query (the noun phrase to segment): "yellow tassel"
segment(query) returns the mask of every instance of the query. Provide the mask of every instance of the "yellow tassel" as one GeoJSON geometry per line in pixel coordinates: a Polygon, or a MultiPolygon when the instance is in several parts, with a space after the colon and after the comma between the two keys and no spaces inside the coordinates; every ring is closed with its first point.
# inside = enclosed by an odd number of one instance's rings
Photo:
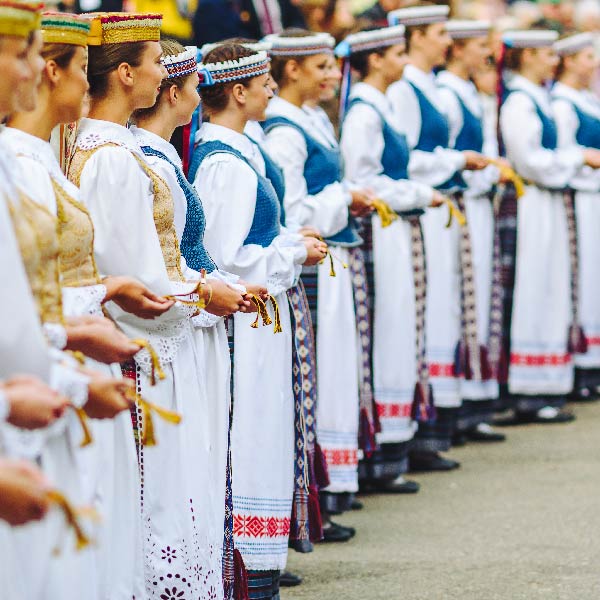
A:
{"type": "Polygon", "coordinates": [[[86,358],[84,354],[80,351],[70,351],[70,353],[73,357],[80,365],[84,365],[86,361],[86,358]]]}
{"type": "Polygon", "coordinates": [[[76,406],[72,404],[67,405],[74,411],[80,423],[83,433],[83,438],[80,444],[81,449],[82,448],[92,444],[93,440],[88,424],[88,418],[83,408],[76,406]]]}
{"type": "Polygon", "coordinates": [[[274,333],[281,333],[282,331],[280,316],[279,308],[276,299],[272,296],[269,297],[274,313],[275,322],[274,329],[274,333]]]}
{"type": "Polygon", "coordinates": [[[259,297],[253,294],[251,300],[255,305],[257,309],[257,315],[255,321],[251,325],[252,328],[258,328],[259,316],[260,316],[263,325],[271,325],[272,321],[268,313],[265,302],[259,297]]]}
{"type": "Polygon", "coordinates": [[[151,358],[152,365],[151,376],[151,382],[152,386],[156,385],[156,377],[161,380],[164,380],[166,376],[160,364],[160,361],[156,352],[149,342],[149,341],[142,338],[138,338],[131,340],[131,342],[147,350],[151,358]]]}
{"type": "Polygon", "coordinates": [[[180,414],[166,409],[148,401],[135,392],[127,392],[128,398],[135,400],[139,405],[142,411],[143,421],[141,439],[142,444],[147,447],[155,446],[157,444],[154,430],[154,426],[152,416],[152,412],[156,413],[159,417],[168,422],[177,425],[181,422],[182,418],[180,414]]]}
{"type": "Polygon", "coordinates": [[[195,307],[202,310],[207,306],[205,300],[201,297],[197,300],[185,300],[180,296],[186,296],[190,294],[183,294],[181,295],[168,295],[164,296],[167,300],[172,300],[186,306],[190,306],[195,307]]]}
{"type": "Polygon", "coordinates": [[[450,199],[446,199],[445,202],[448,207],[449,211],[448,220],[446,224],[446,228],[449,228],[451,225],[454,218],[457,222],[460,226],[466,226],[466,219],[464,215],[458,208],[450,199]]]}
{"type": "Polygon", "coordinates": [[[382,228],[385,228],[392,224],[398,217],[394,210],[384,201],[380,199],[373,200],[373,205],[381,221],[382,228]]]}
{"type": "Polygon", "coordinates": [[[522,178],[510,167],[496,160],[490,160],[490,163],[495,165],[499,169],[501,174],[503,178],[507,179],[513,183],[517,197],[518,198],[522,197],[525,192],[525,184],[522,178]]]}
{"type": "Polygon", "coordinates": [[[330,265],[330,274],[329,272],[330,277],[336,277],[336,270],[335,272],[333,257],[329,249],[327,251],[327,256],[329,257],[330,265]]]}
{"type": "Polygon", "coordinates": [[[64,495],[63,493],[57,490],[49,490],[47,493],[48,500],[56,504],[63,512],[66,522],[74,531],[76,538],[76,548],[78,551],[88,546],[91,542],[83,530],[77,518],[77,513],[71,504],[64,495]]]}

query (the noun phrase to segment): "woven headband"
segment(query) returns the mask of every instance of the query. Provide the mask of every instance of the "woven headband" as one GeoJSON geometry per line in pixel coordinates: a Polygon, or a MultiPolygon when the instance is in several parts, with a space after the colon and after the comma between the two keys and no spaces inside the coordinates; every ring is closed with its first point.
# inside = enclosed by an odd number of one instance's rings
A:
{"type": "Polygon", "coordinates": [[[142,14],[118,13],[91,13],[91,26],[88,44],[95,46],[118,43],[149,41],[159,41],[162,22],[162,14],[142,14]]]}
{"type": "Polygon", "coordinates": [[[50,12],[42,13],[41,26],[42,35],[44,43],[53,43],[83,46],[87,46],[90,27],[90,21],[79,16],[65,13],[50,12]]]}
{"type": "Polygon", "coordinates": [[[0,0],[0,35],[7,35],[27,38],[31,33],[39,28],[41,17],[41,10],[43,5],[38,3],[12,2],[13,1],[0,0]]]}
{"type": "Polygon", "coordinates": [[[255,77],[264,74],[268,73],[270,68],[268,55],[264,50],[253,55],[237,59],[214,63],[202,63],[198,65],[198,71],[201,79],[200,85],[204,87],[224,83],[255,77]]]}
{"type": "Polygon", "coordinates": [[[197,71],[196,48],[194,47],[188,47],[186,50],[176,55],[162,56],[161,61],[167,72],[167,79],[178,77],[182,77],[193,73],[197,71]]]}

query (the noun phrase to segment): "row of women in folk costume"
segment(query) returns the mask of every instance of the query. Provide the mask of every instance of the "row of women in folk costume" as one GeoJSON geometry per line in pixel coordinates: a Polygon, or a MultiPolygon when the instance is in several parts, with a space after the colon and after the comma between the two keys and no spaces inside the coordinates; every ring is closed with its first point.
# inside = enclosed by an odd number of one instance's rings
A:
{"type": "Polygon", "coordinates": [[[197,51],[160,39],[161,15],[40,13],[39,6],[0,0],[0,112],[7,125],[0,134],[2,277],[11,287],[0,299],[1,510],[3,523],[0,577],[10,599],[277,598],[289,546],[305,553],[318,539],[346,540],[355,532],[331,522],[330,516],[353,507],[359,484],[398,494],[418,489],[402,478],[407,469],[448,471],[459,464],[439,455],[460,439],[501,440],[488,424],[501,393],[520,421],[556,422],[571,418],[558,409],[574,386],[572,352],[580,369],[576,384],[580,397],[596,392],[594,273],[596,247],[591,237],[600,154],[594,134],[600,110],[585,90],[595,66],[589,38],[579,35],[557,43],[561,73],[551,102],[542,84],[556,68],[553,32],[507,32],[504,62],[513,72],[498,121],[507,160],[498,159],[495,111],[486,114],[470,78],[486,66],[488,24],[448,21],[448,7],[418,7],[392,12],[390,27],[352,34],[334,50],[343,62],[341,142],[318,102],[332,97],[339,78],[331,36],[292,29],[258,44],[230,41],[197,51]],[[201,95],[203,120],[182,160],[170,141],[176,129],[190,122],[201,95]],[[517,218],[514,294],[501,267],[515,243],[512,219],[517,218]],[[66,126],[58,160],[49,139],[58,125],[66,126]],[[434,79],[432,69],[446,62],[448,67],[434,79]]]}

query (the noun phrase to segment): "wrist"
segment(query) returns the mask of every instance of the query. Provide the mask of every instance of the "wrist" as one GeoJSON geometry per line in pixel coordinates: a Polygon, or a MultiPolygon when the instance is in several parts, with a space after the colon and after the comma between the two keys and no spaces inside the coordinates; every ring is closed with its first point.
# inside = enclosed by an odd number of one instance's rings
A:
{"type": "Polygon", "coordinates": [[[126,281],[126,278],[121,276],[111,276],[104,278],[102,282],[106,289],[106,294],[104,302],[110,301],[116,297],[121,293],[126,281]]]}

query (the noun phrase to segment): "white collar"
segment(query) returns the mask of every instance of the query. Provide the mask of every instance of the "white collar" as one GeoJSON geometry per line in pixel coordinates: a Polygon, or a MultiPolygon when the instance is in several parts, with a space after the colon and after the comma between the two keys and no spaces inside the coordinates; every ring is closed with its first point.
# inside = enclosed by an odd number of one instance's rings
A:
{"type": "Polygon", "coordinates": [[[433,72],[426,73],[413,65],[410,64],[405,66],[402,79],[403,79],[413,84],[421,90],[440,112],[444,113],[444,109],[439,98],[439,90],[436,84],[436,80],[433,72]]]}
{"type": "Polygon", "coordinates": [[[329,147],[337,147],[338,143],[333,125],[324,109],[320,106],[315,106],[303,105],[302,110],[306,112],[317,130],[327,139],[329,147]]]}
{"type": "Polygon", "coordinates": [[[123,147],[142,158],[145,157],[137,141],[130,129],[124,126],[111,122],[103,120],[87,118],[82,118],[78,124],[77,137],[76,141],[77,147],[83,150],[91,150],[108,143],[113,143],[123,147]]]}
{"type": "Polygon", "coordinates": [[[148,130],[132,125],[130,129],[140,146],[148,146],[163,153],[174,164],[181,169],[182,167],[182,161],[173,145],[158,135],[148,130]]]}
{"type": "Polygon", "coordinates": [[[557,81],[552,88],[552,96],[554,99],[565,98],[569,100],[584,112],[585,112],[597,118],[600,118],[600,104],[591,92],[587,90],[578,90],[557,81]]]}
{"type": "Polygon", "coordinates": [[[482,108],[478,93],[476,88],[472,81],[463,79],[448,71],[444,70],[437,75],[437,83],[441,86],[447,87],[454,91],[476,117],[482,117],[482,108]]]}
{"type": "Polygon", "coordinates": [[[391,120],[392,110],[390,102],[386,95],[371,85],[363,82],[358,82],[352,86],[349,98],[351,100],[354,98],[359,98],[375,106],[383,115],[387,120],[391,120]]]}
{"type": "Polygon", "coordinates": [[[511,78],[509,84],[509,89],[516,91],[523,91],[530,95],[545,113],[550,116],[552,115],[552,109],[550,101],[550,96],[547,90],[542,86],[536,84],[519,74],[514,74],[511,78]]]}

